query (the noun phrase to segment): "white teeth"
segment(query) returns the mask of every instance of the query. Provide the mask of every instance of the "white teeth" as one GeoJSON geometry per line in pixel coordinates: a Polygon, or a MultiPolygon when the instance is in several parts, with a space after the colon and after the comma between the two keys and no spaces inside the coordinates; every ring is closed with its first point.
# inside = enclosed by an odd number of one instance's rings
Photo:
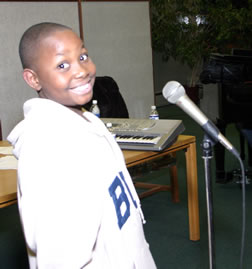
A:
{"type": "Polygon", "coordinates": [[[91,87],[90,83],[87,83],[87,84],[79,86],[73,89],[71,89],[72,92],[76,94],[84,94],[88,93],[91,89],[91,87]]]}
{"type": "Polygon", "coordinates": [[[84,86],[80,86],[74,89],[77,91],[81,91],[80,92],[84,90],[89,86],[87,85],[82,85],[84,86]]]}

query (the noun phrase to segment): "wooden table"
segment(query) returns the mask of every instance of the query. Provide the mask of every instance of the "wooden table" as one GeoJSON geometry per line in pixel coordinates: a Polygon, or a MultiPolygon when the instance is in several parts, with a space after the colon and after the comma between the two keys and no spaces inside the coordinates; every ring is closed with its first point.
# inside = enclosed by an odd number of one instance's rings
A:
{"type": "Polygon", "coordinates": [[[177,141],[171,146],[163,151],[159,152],[141,151],[129,151],[125,150],[123,151],[125,158],[127,167],[130,167],[156,159],[162,156],[176,152],[181,150],[185,150],[186,164],[187,183],[188,205],[189,229],[189,236],[190,240],[196,241],[200,239],[199,215],[198,194],[197,164],[196,147],[196,138],[193,136],[179,135],[177,141]]]}
{"type": "MultiPolygon", "coordinates": [[[[186,164],[187,183],[188,205],[189,229],[189,236],[190,240],[196,241],[200,239],[199,216],[198,193],[197,169],[196,150],[196,140],[194,136],[180,135],[175,143],[170,147],[160,152],[123,150],[127,167],[131,167],[139,164],[144,163],[181,150],[185,150],[186,164]]],[[[0,170],[0,207],[6,206],[15,202],[17,198],[16,177],[16,170],[0,170]]],[[[8,142],[4,141],[0,141],[0,146],[9,146],[8,142]]]]}
{"type": "MultiPolygon", "coordinates": [[[[0,168],[0,208],[16,203],[17,199],[17,171],[13,169],[9,170],[1,170],[0,168]]],[[[9,146],[11,145],[6,141],[0,141],[0,147],[9,146]]],[[[0,158],[2,156],[4,156],[0,154],[0,158]]]]}

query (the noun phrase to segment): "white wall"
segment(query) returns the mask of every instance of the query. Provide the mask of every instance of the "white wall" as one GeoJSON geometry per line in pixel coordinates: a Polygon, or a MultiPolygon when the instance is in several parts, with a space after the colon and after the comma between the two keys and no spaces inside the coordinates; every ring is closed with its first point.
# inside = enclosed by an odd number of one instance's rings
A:
{"type": "MultiPolygon", "coordinates": [[[[151,41],[150,34],[149,1],[129,2],[82,2],[84,35],[85,43],[90,55],[97,66],[97,76],[107,75],[111,76],[115,79],[126,102],[129,111],[130,117],[147,117],[150,107],[154,102],[153,75],[151,41]]],[[[22,107],[24,101],[37,95],[26,85],[21,76],[22,69],[18,53],[18,44],[21,36],[27,28],[36,23],[44,21],[52,21],[62,23],[71,27],[78,33],[79,29],[77,2],[4,2],[0,1],[0,51],[1,55],[0,68],[0,116],[2,123],[4,140],[16,124],[23,118],[22,107]]]]}

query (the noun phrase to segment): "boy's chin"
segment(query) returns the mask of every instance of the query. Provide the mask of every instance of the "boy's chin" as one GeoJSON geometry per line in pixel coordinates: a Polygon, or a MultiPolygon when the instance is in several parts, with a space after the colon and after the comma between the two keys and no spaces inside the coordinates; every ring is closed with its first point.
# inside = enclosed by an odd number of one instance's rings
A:
{"type": "Polygon", "coordinates": [[[88,103],[92,100],[93,95],[93,91],[89,93],[91,94],[88,96],[87,95],[84,101],[84,103],[83,101],[81,105],[84,105],[88,103]]]}
{"type": "Polygon", "coordinates": [[[79,96],[76,98],[74,98],[74,102],[76,106],[82,106],[88,103],[92,100],[93,94],[93,92],[89,92],[91,93],[84,95],[86,96],[79,96]]]}

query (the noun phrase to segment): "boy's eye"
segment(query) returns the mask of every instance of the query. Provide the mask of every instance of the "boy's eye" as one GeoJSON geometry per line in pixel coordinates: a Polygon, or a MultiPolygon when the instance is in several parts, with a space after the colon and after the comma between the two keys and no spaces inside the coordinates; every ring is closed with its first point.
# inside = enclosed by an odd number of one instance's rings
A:
{"type": "Polygon", "coordinates": [[[61,69],[65,69],[69,67],[69,64],[65,63],[60,63],[62,64],[58,65],[58,68],[61,69]]]}
{"type": "Polygon", "coordinates": [[[88,54],[84,53],[86,54],[82,54],[80,57],[80,61],[86,61],[88,58],[88,54]]]}

